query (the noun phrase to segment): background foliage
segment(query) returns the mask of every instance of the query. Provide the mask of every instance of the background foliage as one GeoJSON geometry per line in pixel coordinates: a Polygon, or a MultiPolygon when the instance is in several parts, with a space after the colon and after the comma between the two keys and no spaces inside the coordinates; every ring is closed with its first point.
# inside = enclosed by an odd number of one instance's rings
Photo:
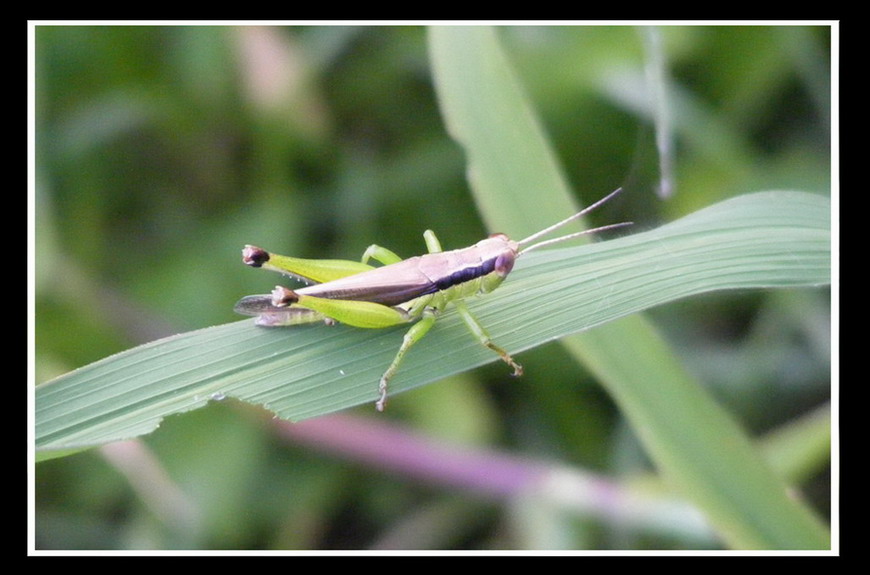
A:
{"type": "MultiPolygon", "coordinates": [[[[424,29],[416,27],[39,27],[36,32],[37,124],[36,368],[37,382],[159,336],[235,320],[230,307],[240,294],[264,292],[273,281],[240,266],[239,246],[254,243],[309,257],[355,257],[373,240],[407,255],[422,247],[421,230],[432,227],[447,247],[468,245],[485,233],[466,188],[464,156],[445,131],[432,90],[424,29]]],[[[189,530],[183,513],[170,522],[120,470],[124,468],[110,450],[92,451],[37,466],[37,546],[41,548],[152,548],[359,549],[383,547],[438,548],[678,548],[711,545],[667,533],[621,528],[579,516],[540,528],[541,517],[523,505],[507,505],[375,471],[281,440],[256,412],[234,404],[222,403],[170,420],[143,442],[168,475],[179,500],[205,519],[189,530]]],[[[675,27],[662,30],[674,86],[677,194],[668,202],[655,199],[656,159],[652,127],[623,79],[643,68],[643,37],[632,27],[518,27],[500,29],[499,37],[534,104],[572,186],[586,202],[621,184],[632,190],[631,201],[598,215],[603,223],[627,217],[648,228],[732,195],[763,189],[793,189],[828,194],[830,185],[830,36],[827,27],[675,27]]],[[[528,377],[506,386],[498,365],[396,397],[388,415],[446,441],[551,459],[621,479],[649,469],[636,441],[605,393],[555,345],[522,354],[528,377]]],[[[824,405],[829,396],[829,294],[813,291],[713,295],[671,305],[650,314],[685,364],[749,430],[760,435],[824,405]]],[[[822,515],[829,514],[830,481],[823,460],[803,473],[803,493],[822,515]]]]}

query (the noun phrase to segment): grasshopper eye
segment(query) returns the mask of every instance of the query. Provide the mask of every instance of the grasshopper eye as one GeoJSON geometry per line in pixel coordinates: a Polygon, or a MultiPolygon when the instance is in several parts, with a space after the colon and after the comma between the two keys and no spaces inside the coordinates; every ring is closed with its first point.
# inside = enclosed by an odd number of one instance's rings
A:
{"type": "Polygon", "coordinates": [[[505,252],[497,256],[495,263],[494,270],[497,275],[501,277],[506,277],[511,271],[514,265],[516,255],[510,252],[505,252]]]}

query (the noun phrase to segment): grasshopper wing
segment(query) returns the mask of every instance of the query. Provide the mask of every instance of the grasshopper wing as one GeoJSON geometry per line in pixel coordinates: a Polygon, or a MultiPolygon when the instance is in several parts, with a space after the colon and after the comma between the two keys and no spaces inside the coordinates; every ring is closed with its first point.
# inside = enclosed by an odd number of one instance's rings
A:
{"type": "Polygon", "coordinates": [[[390,306],[396,306],[422,296],[433,293],[438,290],[436,283],[427,275],[423,273],[418,265],[420,257],[418,256],[393,264],[321,284],[308,286],[295,291],[301,295],[308,295],[322,298],[372,302],[390,306]]]}

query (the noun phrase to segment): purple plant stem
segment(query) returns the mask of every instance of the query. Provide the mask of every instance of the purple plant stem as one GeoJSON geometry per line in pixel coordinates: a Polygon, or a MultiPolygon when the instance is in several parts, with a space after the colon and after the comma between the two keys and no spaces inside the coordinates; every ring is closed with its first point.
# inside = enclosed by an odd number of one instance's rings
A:
{"type": "Polygon", "coordinates": [[[528,459],[498,454],[487,450],[464,447],[435,441],[413,432],[402,430],[392,423],[342,415],[332,415],[294,424],[277,420],[275,424],[280,434],[298,444],[310,446],[320,451],[335,454],[373,467],[436,484],[469,489],[482,494],[499,497],[514,495],[534,487],[547,477],[551,471],[551,466],[528,459]]]}
{"type": "Polygon", "coordinates": [[[715,535],[701,513],[694,507],[677,497],[629,488],[609,478],[554,462],[514,456],[479,448],[460,446],[402,429],[394,423],[349,415],[332,415],[294,423],[273,419],[278,434],[294,443],[377,469],[438,486],[465,489],[487,498],[504,499],[536,493],[552,504],[623,527],[629,525],[658,533],[665,532],[697,540],[705,544],[715,541],[715,535]]]}

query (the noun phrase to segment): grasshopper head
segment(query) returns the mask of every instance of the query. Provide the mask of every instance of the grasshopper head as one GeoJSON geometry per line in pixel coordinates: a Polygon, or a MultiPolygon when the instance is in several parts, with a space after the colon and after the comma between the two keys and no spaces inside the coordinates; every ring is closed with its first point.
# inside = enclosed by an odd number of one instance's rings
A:
{"type": "Polygon", "coordinates": [[[494,261],[493,270],[499,278],[504,278],[511,272],[516,258],[519,252],[519,244],[509,238],[506,234],[500,233],[494,233],[487,238],[477,243],[476,246],[481,252],[481,260],[486,261],[490,260],[494,261]]]}

